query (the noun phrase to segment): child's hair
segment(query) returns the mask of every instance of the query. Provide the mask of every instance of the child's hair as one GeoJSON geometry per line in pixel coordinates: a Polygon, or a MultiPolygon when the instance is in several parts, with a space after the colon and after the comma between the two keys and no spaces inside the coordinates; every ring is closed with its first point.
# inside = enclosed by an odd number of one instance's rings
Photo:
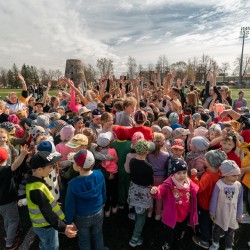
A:
{"type": "Polygon", "coordinates": [[[92,144],[95,140],[95,135],[92,129],[90,128],[85,127],[84,129],[83,127],[82,134],[83,134],[87,136],[88,140],[88,144],[87,148],[90,149],[91,145],[91,142],[92,144]]]}
{"type": "Polygon", "coordinates": [[[0,128],[0,134],[6,134],[7,136],[7,141],[6,143],[9,147],[10,143],[10,136],[7,130],[3,128],[0,128]]]}
{"type": "Polygon", "coordinates": [[[108,93],[104,95],[101,102],[104,103],[105,103],[107,99],[111,98],[112,96],[112,95],[108,93]]]}
{"type": "Polygon", "coordinates": [[[158,155],[159,155],[161,149],[164,144],[165,138],[163,134],[158,132],[154,132],[153,135],[153,141],[155,145],[155,150],[151,153],[156,157],[158,155]]]}
{"type": "Polygon", "coordinates": [[[165,126],[169,126],[169,122],[167,118],[165,117],[167,116],[162,117],[164,116],[160,117],[159,117],[157,121],[157,124],[162,128],[165,126]]]}
{"type": "Polygon", "coordinates": [[[35,103],[36,99],[33,97],[31,97],[28,101],[28,106],[33,100],[35,103]]]}
{"type": "Polygon", "coordinates": [[[154,121],[154,113],[150,111],[148,111],[147,114],[147,120],[151,121],[150,122],[151,125],[154,121]]]}
{"type": "Polygon", "coordinates": [[[171,91],[172,89],[174,91],[176,95],[180,95],[180,90],[176,87],[172,87],[171,91]]]}
{"type": "Polygon", "coordinates": [[[59,98],[55,96],[52,96],[50,100],[51,105],[53,108],[53,103],[59,98]]]}
{"type": "Polygon", "coordinates": [[[123,102],[123,109],[124,109],[129,106],[134,105],[135,107],[136,104],[136,100],[132,97],[128,97],[130,98],[126,98],[123,102]]]}
{"type": "Polygon", "coordinates": [[[121,101],[117,101],[115,102],[113,107],[119,112],[119,111],[123,111],[123,102],[121,101]]]}
{"type": "Polygon", "coordinates": [[[191,92],[187,94],[186,99],[187,99],[188,105],[194,106],[194,108],[197,104],[197,97],[195,93],[193,92],[191,92]]]}
{"type": "Polygon", "coordinates": [[[101,102],[97,104],[97,109],[102,108],[106,107],[105,106],[104,103],[101,102]]]}
{"type": "Polygon", "coordinates": [[[235,151],[237,144],[237,139],[236,135],[232,132],[228,132],[225,138],[224,137],[224,141],[233,141],[235,145],[233,149],[231,150],[234,151],[235,151]]]}
{"type": "Polygon", "coordinates": [[[112,114],[108,112],[104,112],[101,117],[101,121],[103,122],[107,122],[113,120],[114,120],[114,118],[112,114]]]}
{"type": "Polygon", "coordinates": [[[85,94],[85,97],[89,102],[93,102],[93,99],[91,94],[92,92],[92,90],[87,90],[85,94]]]}
{"type": "Polygon", "coordinates": [[[16,113],[16,117],[17,116],[19,120],[23,120],[23,119],[27,118],[27,114],[26,111],[22,110],[18,110],[16,113]]]}

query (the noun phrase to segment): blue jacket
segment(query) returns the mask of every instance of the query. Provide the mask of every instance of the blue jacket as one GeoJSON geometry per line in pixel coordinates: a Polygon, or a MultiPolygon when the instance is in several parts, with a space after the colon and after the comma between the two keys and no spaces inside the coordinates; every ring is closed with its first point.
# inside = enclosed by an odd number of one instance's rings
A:
{"type": "Polygon", "coordinates": [[[71,180],[68,184],[66,199],[66,206],[65,211],[67,224],[71,224],[73,222],[75,215],[82,216],[88,216],[94,214],[102,209],[103,204],[106,200],[106,191],[105,180],[103,174],[98,170],[93,170],[93,173],[87,176],[79,176],[71,180]]]}

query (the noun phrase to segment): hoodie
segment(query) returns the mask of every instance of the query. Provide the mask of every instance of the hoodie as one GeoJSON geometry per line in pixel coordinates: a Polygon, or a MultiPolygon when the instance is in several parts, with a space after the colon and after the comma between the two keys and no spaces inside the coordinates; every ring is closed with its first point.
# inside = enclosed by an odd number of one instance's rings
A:
{"type": "Polygon", "coordinates": [[[76,215],[84,217],[92,215],[96,213],[101,210],[106,200],[106,191],[105,180],[103,175],[101,171],[97,170],[93,170],[92,174],[85,176],[79,176],[71,180],[68,184],[66,199],[66,206],[65,211],[67,224],[71,224],[73,221],[76,215]]]}

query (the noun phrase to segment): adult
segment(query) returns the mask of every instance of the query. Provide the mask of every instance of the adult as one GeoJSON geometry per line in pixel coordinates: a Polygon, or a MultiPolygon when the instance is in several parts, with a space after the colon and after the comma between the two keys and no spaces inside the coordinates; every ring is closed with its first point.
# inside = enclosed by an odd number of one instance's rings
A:
{"type": "Polygon", "coordinates": [[[247,101],[244,97],[244,91],[240,90],[238,94],[238,99],[235,99],[233,103],[232,109],[236,111],[236,110],[241,108],[242,107],[247,107],[247,101]]]}
{"type": "Polygon", "coordinates": [[[15,113],[19,110],[22,110],[24,106],[25,102],[26,104],[26,98],[27,100],[28,96],[27,86],[23,77],[20,72],[19,74],[18,72],[18,77],[21,82],[23,91],[22,89],[21,97],[18,99],[17,93],[13,92],[9,93],[7,103],[6,101],[5,108],[9,108],[9,112],[10,114],[15,113]]]}

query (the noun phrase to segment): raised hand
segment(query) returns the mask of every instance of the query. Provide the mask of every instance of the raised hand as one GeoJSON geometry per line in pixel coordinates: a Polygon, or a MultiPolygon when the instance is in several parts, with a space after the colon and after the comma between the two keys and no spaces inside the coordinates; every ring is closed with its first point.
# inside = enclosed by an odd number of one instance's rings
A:
{"type": "Polygon", "coordinates": [[[25,82],[24,78],[20,72],[18,74],[18,78],[19,78],[21,82],[25,82]]]}

